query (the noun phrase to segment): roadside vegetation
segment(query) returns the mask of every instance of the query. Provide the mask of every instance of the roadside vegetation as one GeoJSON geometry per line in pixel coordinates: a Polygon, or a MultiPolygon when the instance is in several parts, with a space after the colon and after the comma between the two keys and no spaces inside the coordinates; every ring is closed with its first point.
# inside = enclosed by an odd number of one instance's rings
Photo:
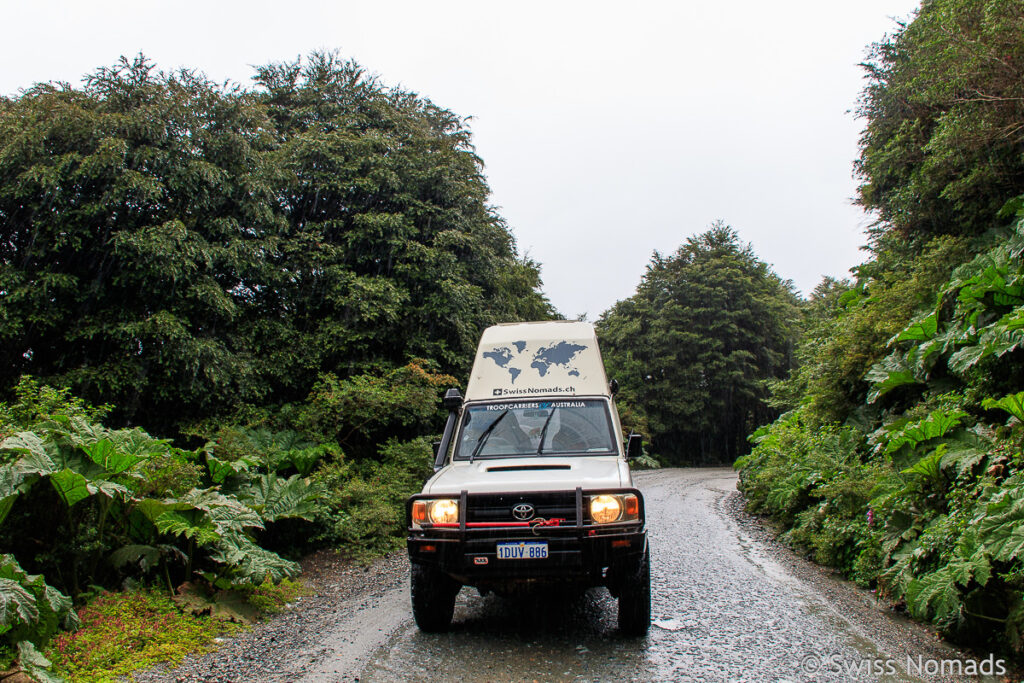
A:
{"type": "Polygon", "coordinates": [[[935,0],[923,4],[914,19],[873,47],[866,67],[869,81],[859,108],[866,124],[857,169],[861,177],[860,202],[879,217],[869,236],[869,260],[855,269],[853,281],[825,280],[803,306],[803,335],[796,352],[798,366],[789,379],[773,384],[772,402],[785,414],[752,435],[753,451],[736,462],[749,509],[775,519],[787,540],[821,563],[836,568],[963,644],[1024,655],[1024,284],[1024,38],[1024,19],[1018,3],[1001,0],[935,0]]]}
{"type": "Polygon", "coordinates": [[[79,89],[63,83],[40,84],[0,103],[0,593],[0,670],[18,667],[38,679],[100,680],[209,646],[212,638],[278,609],[302,592],[297,559],[317,548],[336,548],[358,562],[401,545],[405,501],[432,471],[431,435],[443,422],[438,398],[467,371],[479,332],[494,321],[553,318],[534,263],[519,256],[504,221],[486,204],[488,191],[464,121],[411,92],[385,87],[353,62],[319,52],[302,61],[259,67],[253,89],[214,84],[195,72],[161,73],[142,56],[94,72],[79,89]]]}

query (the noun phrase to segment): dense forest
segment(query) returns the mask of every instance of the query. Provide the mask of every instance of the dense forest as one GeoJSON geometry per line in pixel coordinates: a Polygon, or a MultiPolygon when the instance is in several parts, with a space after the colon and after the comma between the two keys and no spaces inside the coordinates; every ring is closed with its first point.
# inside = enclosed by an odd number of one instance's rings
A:
{"type": "Polygon", "coordinates": [[[869,82],[857,109],[865,124],[856,170],[860,177],[859,202],[878,218],[868,236],[870,258],[854,270],[852,280],[825,280],[802,306],[802,331],[792,376],[773,385],[772,403],[787,413],[752,435],[753,451],[736,462],[749,509],[771,516],[794,546],[855,579],[961,643],[1022,654],[1024,644],[1024,328],[1024,13],[1014,0],[928,0],[912,20],[872,47],[865,65],[869,82]]]}
{"type": "Polygon", "coordinates": [[[217,86],[194,72],[160,73],[143,56],[93,73],[79,90],[60,84],[37,85],[16,99],[0,101],[0,285],[4,325],[0,329],[0,384],[10,388],[24,373],[72,390],[86,400],[114,405],[112,419],[175,437],[194,422],[302,400],[322,372],[344,375],[400,366],[413,356],[435,360],[443,369],[465,371],[482,327],[494,321],[549,318],[553,311],[539,292],[539,268],[517,255],[510,231],[486,203],[488,191],[466,127],[458,117],[409,92],[384,88],[355,64],[330,54],[314,54],[304,63],[273,64],[257,69],[255,91],[217,86]]]}
{"type": "Polygon", "coordinates": [[[430,437],[441,423],[439,396],[466,375],[481,330],[494,322],[555,317],[540,289],[539,267],[518,254],[508,226],[487,204],[489,193],[465,121],[411,92],[385,87],[354,63],[325,52],[300,61],[259,67],[253,89],[217,85],[195,72],[163,73],[142,56],[94,72],[79,89],[63,83],[40,84],[0,103],[0,387],[6,400],[0,406],[0,671],[18,654],[22,669],[45,681],[52,676],[42,646],[61,675],[87,678],[57,632],[77,626],[76,605],[93,604],[102,589],[148,585],[200,610],[256,598],[299,571],[294,559],[316,548],[340,548],[355,559],[394,548],[401,541],[403,502],[430,473],[430,437]]]}

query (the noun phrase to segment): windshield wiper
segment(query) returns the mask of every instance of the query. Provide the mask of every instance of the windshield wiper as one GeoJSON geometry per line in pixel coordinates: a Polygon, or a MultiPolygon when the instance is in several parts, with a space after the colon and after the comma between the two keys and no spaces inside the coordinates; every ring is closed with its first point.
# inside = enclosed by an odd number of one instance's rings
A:
{"type": "Polygon", "coordinates": [[[542,428],[540,435],[540,439],[537,451],[535,452],[539,455],[542,454],[543,447],[546,434],[549,425],[557,408],[552,408],[542,428]]]}
{"type": "Polygon", "coordinates": [[[475,447],[470,456],[469,462],[472,463],[474,459],[481,451],[490,435],[499,422],[509,413],[509,409],[506,409],[484,430],[478,438],[475,447]]]}

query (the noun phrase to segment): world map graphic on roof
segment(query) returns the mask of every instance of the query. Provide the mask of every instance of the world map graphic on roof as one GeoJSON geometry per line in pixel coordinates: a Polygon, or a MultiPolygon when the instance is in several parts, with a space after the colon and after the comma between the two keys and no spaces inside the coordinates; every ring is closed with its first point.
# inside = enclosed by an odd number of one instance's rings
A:
{"type": "MultiPolygon", "coordinates": [[[[550,346],[542,347],[533,354],[529,368],[537,370],[539,376],[543,378],[553,366],[560,366],[565,368],[570,376],[578,377],[580,374],[574,363],[580,353],[590,347],[565,341],[561,341],[550,346]]],[[[522,372],[521,368],[512,365],[525,351],[527,345],[526,341],[515,341],[509,346],[498,346],[489,351],[482,352],[482,356],[491,360],[499,367],[505,369],[510,376],[513,385],[522,372]]]]}

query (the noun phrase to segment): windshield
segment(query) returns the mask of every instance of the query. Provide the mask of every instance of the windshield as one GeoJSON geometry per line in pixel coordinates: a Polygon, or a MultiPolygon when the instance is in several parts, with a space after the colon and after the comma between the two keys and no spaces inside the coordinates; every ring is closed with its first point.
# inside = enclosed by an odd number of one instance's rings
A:
{"type": "Polygon", "coordinates": [[[460,437],[455,455],[455,459],[561,454],[612,453],[615,449],[606,401],[595,399],[585,399],[472,405],[465,409],[460,437]]]}

